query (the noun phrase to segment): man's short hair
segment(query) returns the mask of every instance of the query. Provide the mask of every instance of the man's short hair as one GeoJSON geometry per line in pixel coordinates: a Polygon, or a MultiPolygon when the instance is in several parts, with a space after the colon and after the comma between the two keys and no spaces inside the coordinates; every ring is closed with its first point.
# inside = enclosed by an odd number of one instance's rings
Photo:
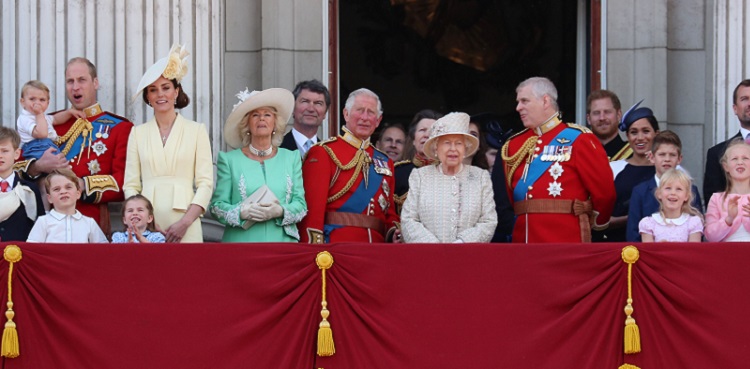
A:
{"type": "Polygon", "coordinates": [[[0,143],[4,142],[8,139],[12,145],[14,150],[19,149],[21,140],[19,135],[16,130],[5,126],[0,126],[0,143]]]}
{"type": "Polygon", "coordinates": [[[543,77],[532,77],[527,79],[519,84],[516,90],[517,93],[523,88],[527,86],[531,87],[532,94],[538,99],[542,99],[545,94],[550,97],[553,106],[555,110],[560,110],[557,101],[558,95],[557,90],[555,86],[552,81],[547,78],[543,77]]]}
{"type": "Polygon", "coordinates": [[[97,71],[96,67],[89,59],[82,57],[75,57],[71,59],[70,59],[66,65],[66,73],[68,68],[71,64],[81,62],[79,63],[84,63],[89,69],[90,74],[92,78],[92,80],[96,78],[97,78],[97,71]]]}
{"type": "Polygon", "coordinates": [[[324,98],[326,106],[326,112],[331,104],[331,100],[330,93],[326,86],[319,81],[315,79],[312,80],[304,81],[299,82],[295,87],[292,93],[296,101],[299,96],[303,90],[308,90],[312,92],[322,94],[324,98]]]}
{"type": "Polygon", "coordinates": [[[353,106],[355,98],[360,95],[369,96],[377,100],[377,117],[381,117],[383,112],[382,109],[382,105],[379,96],[372,91],[366,88],[360,88],[350,93],[345,103],[345,109],[350,113],[353,106]]]}
{"type": "Polygon", "coordinates": [[[742,81],[741,81],[736,87],[733,92],[733,104],[735,105],[737,104],[738,92],[739,88],[742,87],[750,87],[750,79],[746,79],[742,81]]]}
{"type": "Polygon", "coordinates": [[[674,145],[678,150],[678,154],[681,155],[681,151],[682,147],[681,140],[678,135],[674,132],[669,130],[663,130],[656,134],[652,142],[652,153],[655,153],[661,145],[668,144],[674,145]]]}
{"type": "Polygon", "coordinates": [[[612,101],[613,106],[616,111],[621,111],[621,103],[617,95],[611,91],[603,89],[601,90],[596,90],[590,93],[587,99],[587,114],[591,113],[590,112],[593,101],[608,98],[612,101]]]}

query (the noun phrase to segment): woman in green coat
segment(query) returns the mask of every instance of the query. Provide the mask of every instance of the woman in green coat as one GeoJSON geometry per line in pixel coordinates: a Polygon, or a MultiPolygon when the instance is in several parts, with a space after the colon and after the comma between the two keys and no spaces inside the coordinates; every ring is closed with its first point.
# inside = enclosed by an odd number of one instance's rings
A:
{"type": "Polygon", "coordinates": [[[223,242],[299,242],[299,235],[296,225],[307,213],[299,154],[279,147],[282,140],[286,124],[294,107],[294,97],[290,91],[280,88],[272,88],[258,92],[240,92],[237,96],[240,100],[226,121],[224,131],[225,140],[232,151],[219,153],[217,164],[217,183],[209,208],[212,215],[225,226],[223,242]]]}

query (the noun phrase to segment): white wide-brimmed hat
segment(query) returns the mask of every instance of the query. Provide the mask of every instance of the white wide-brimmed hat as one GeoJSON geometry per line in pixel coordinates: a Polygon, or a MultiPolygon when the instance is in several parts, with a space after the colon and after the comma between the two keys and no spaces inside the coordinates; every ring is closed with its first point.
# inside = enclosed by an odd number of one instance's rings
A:
{"type": "Polygon", "coordinates": [[[237,94],[239,101],[233,108],[225,123],[224,130],[224,135],[225,141],[230,147],[235,148],[241,147],[243,139],[240,135],[238,128],[244,117],[250,112],[259,108],[266,107],[271,107],[275,109],[277,113],[277,117],[275,125],[274,145],[279,146],[285,132],[287,122],[291,116],[294,106],[295,100],[293,94],[289,91],[283,88],[270,88],[265,90],[248,92],[247,88],[237,94]]]}
{"type": "Polygon", "coordinates": [[[424,145],[424,153],[430,158],[437,159],[437,154],[434,149],[434,144],[437,138],[448,135],[461,135],[465,138],[466,146],[465,157],[473,155],[478,149],[479,143],[478,139],[469,133],[470,115],[460,112],[452,112],[435,121],[431,128],[430,136],[424,145]]]}
{"type": "Polygon", "coordinates": [[[189,53],[181,44],[174,44],[171,49],[167,57],[160,59],[147,69],[142,77],[132,98],[134,101],[140,95],[145,88],[157,80],[162,76],[170,80],[175,80],[179,83],[188,71],[187,57],[189,53]]]}

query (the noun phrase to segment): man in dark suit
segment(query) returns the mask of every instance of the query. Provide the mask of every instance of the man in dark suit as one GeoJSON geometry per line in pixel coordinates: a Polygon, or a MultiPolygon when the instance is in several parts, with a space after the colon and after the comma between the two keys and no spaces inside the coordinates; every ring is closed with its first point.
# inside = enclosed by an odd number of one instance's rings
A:
{"type": "Polygon", "coordinates": [[[706,166],[704,174],[703,191],[703,197],[707,207],[713,193],[726,191],[726,178],[720,162],[721,158],[724,154],[726,147],[731,140],[740,137],[750,140],[750,79],[745,79],[738,84],[733,93],[733,109],[740,122],[740,131],[733,137],[710,148],[707,153],[706,166]]]}
{"type": "Polygon", "coordinates": [[[300,154],[303,158],[311,146],[315,144],[320,140],[317,136],[318,130],[326,116],[331,100],[329,90],[319,81],[313,80],[299,82],[293,91],[295,99],[295,105],[293,113],[293,129],[285,135],[280,147],[290,150],[299,150],[300,154]]]}

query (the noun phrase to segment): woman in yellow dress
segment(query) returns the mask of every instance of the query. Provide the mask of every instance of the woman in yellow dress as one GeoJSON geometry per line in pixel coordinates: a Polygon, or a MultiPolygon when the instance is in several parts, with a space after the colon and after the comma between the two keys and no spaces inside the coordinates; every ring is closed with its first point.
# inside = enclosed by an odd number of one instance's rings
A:
{"type": "Polygon", "coordinates": [[[154,109],[154,117],[144,124],[133,128],[128,143],[128,151],[123,189],[126,197],[141,193],[153,203],[155,220],[168,242],[203,242],[200,218],[210,202],[213,189],[213,168],[210,142],[205,125],[186,119],[175,110],[188,106],[190,100],[183,90],[180,82],[187,72],[187,52],[180,45],[174,45],[167,57],[159,60],[146,71],[139,84],[136,95],[141,94],[144,102],[154,109]]]}

